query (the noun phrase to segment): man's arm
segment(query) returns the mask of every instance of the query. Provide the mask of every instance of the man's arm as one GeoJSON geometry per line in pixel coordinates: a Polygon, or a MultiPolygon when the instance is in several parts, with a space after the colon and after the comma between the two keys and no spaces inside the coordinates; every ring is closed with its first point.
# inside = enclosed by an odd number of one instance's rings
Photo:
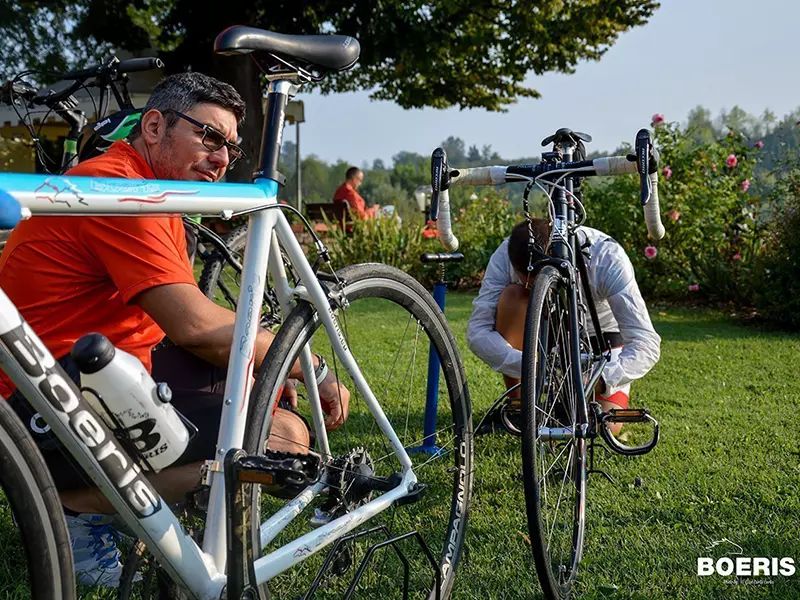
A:
{"type": "MultiPolygon", "coordinates": [[[[195,284],[168,284],[146,289],[133,299],[159,326],[173,342],[214,365],[227,367],[233,340],[235,313],[216,304],[205,296],[195,284]]],[[[332,369],[319,387],[320,396],[325,412],[329,415],[326,421],[326,427],[330,432],[342,425],[347,418],[350,393],[344,386],[339,386],[332,369]]],[[[271,332],[259,328],[256,340],[254,371],[259,369],[274,338],[271,332]]],[[[288,377],[303,380],[303,373],[298,359],[292,367],[288,377]]],[[[318,358],[313,356],[314,367],[318,367],[318,358]]]]}
{"type": "Polygon", "coordinates": [[[628,257],[617,243],[613,242],[615,247],[598,257],[598,295],[606,297],[620,331],[624,346],[617,360],[609,364],[604,371],[603,379],[609,386],[618,387],[640,378],[647,374],[660,358],[660,337],[653,327],[646,305],[636,282],[633,268],[628,257]]]}
{"type": "MultiPolygon", "coordinates": [[[[159,326],[173,342],[216,366],[227,367],[233,338],[235,312],[216,304],[205,296],[196,285],[178,283],[159,286],[147,289],[136,296],[132,302],[140,306],[159,326]]],[[[260,329],[256,340],[255,363],[255,371],[259,368],[274,338],[273,334],[266,330],[260,329]]],[[[297,378],[302,373],[299,369],[291,371],[290,376],[297,378]]]]}
{"type": "Polygon", "coordinates": [[[473,302],[473,311],[468,322],[467,333],[467,344],[471,351],[494,370],[510,377],[521,378],[521,352],[512,347],[495,328],[496,312],[499,299],[504,289],[513,282],[509,279],[510,265],[506,240],[493,254],[487,267],[478,296],[473,302]]]}

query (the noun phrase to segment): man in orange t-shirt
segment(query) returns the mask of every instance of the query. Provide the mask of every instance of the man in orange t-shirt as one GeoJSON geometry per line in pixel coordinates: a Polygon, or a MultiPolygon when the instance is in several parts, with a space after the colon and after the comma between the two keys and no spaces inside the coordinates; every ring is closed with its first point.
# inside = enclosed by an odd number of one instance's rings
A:
{"type": "MultiPolygon", "coordinates": [[[[12,233],[0,260],[0,285],[59,362],[77,382],[80,375],[68,355],[73,343],[85,333],[100,332],[119,348],[137,357],[158,381],[167,381],[173,390],[173,405],[201,430],[175,465],[150,478],[165,500],[173,503],[198,484],[201,461],[214,457],[227,365],[233,337],[234,313],[211,302],[198,288],[188,259],[184,227],[179,215],[130,217],[35,217],[20,224],[12,233]],[[154,347],[166,338],[171,342],[154,351],[154,347]]],[[[129,142],[115,142],[106,154],[87,161],[70,170],[66,175],[217,182],[241,154],[235,140],[246,107],[237,92],[228,85],[196,72],[169,76],[156,87],[129,142]]],[[[0,390],[27,425],[45,455],[68,515],[87,514],[93,518],[114,510],[93,486],[87,475],[69,459],[57,439],[24,398],[4,379],[0,379],[0,390]]],[[[301,418],[289,410],[279,409],[274,416],[270,448],[301,453],[309,447],[309,430],[301,418]]],[[[319,386],[329,430],[340,426],[346,417],[349,393],[330,373],[319,386]]],[[[254,368],[258,369],[274,336],[262,329],[257,337],[254,368]]],[[[100,581],[112,586],[119,581],[119,573],[100,581]]],[[[289,376],[303,377],[297,363],[289,376]]],[[[320,378],[326,371],[315,356],[320,378]]]]}
{"type": "Polygon", "coordinates": [[[346,171],[346,180],[335,192],[333,198],[334,203],[339,203],[346,202],[350,213],[360,218],[365,219],[374,218],[377,207],[367,208],[365,201],[357,191],[365,176],[361,170],[353,166],[346,171]]]}

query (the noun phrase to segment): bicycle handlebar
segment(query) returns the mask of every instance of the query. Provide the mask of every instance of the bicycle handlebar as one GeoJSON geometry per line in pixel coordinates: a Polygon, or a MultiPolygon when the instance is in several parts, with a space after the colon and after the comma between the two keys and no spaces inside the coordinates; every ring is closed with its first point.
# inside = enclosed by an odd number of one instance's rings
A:
{"type": "Polygon", "coordinates": [[[109,77],[114,80],[123,74],[158,69],[162,69],[165,65],[160,59],[151,57],[145,58],[136,58],[121,61],[114,56],[108,62],[83,69],[69,72],[62,75],[61,78],[65,80],[82,80],[94,77],[109,77]]]}
{"type": "Polygon", "coordinates": [[[526,181],[539,177],[549,180],[551,175],[556,176],[573,171],[580,176],[611,176],[640,173],[640,194],[648,235],[655,240],[663,238],[665,232],[661,219],[658,192],[658,153],[651,142],[649,132],[642,130],[637,135],[637,154],[563,163],[547,163],[506,166],[491,166],[452,170],[448,168],[444,150],[437,147],[432,156],[432,202],[431,219],[435,221],[439,215],[439,237],[444,246],[451,252],[458,248],[458,240],[451,230],[449,203],[449,187],[456,186],[498,185],[511,182],[526,181]]]}
{"type": "Polygon", "coordinates": [[[16,81],[12,80],[3,84],[0,88],[0,103],[9,104],[9,106],[16,97],[26,101],[31,101],[37,96],[37,89],[24,81],[16,81]]]}

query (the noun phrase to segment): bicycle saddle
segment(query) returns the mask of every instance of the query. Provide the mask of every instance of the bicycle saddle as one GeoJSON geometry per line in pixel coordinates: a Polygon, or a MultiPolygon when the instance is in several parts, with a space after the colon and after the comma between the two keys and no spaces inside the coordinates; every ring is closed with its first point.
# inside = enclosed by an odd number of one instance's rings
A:
{"type": "Polygon", "coordinates": [[[559,128],[554,134],[547,137],[541,142],[541,146],[546,146],[552,143],[561,144],[568,143],[566,144],[577,145],[579,140],[581,140],[588,143],[592,141],[592,137],[588,134],[579,132],[575,132],[568,128],[559,128]]]}
{"type": "Polygon", "coordinates": [[[298,60],[318,69],[330,71],[342,71],[351,68],[358,59],[360,52],[360,44],[354,37],[340,35],[287,35],[245,26],[231,26],[218,35],[214,43],[214,52],[221,54],[245,54],[255,51],[265,51],[279,56],[285,59],[293,59],[298,60]]]}

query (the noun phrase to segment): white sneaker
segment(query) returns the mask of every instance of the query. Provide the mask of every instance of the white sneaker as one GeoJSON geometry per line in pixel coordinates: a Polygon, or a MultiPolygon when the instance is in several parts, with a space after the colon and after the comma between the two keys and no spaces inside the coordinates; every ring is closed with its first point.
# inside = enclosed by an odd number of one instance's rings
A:
{"type": "Polygon", "coordinates": [[[75,572],[78,583],[85,585],[115,588],[119,586],[122,569],[120,558],[121,554],[117,547],[119,539],[119,533],[112,525],[113,517],[109,515],[87,514],[81,514],[77,516],[65,515],[73,552],[75,572]]]}

